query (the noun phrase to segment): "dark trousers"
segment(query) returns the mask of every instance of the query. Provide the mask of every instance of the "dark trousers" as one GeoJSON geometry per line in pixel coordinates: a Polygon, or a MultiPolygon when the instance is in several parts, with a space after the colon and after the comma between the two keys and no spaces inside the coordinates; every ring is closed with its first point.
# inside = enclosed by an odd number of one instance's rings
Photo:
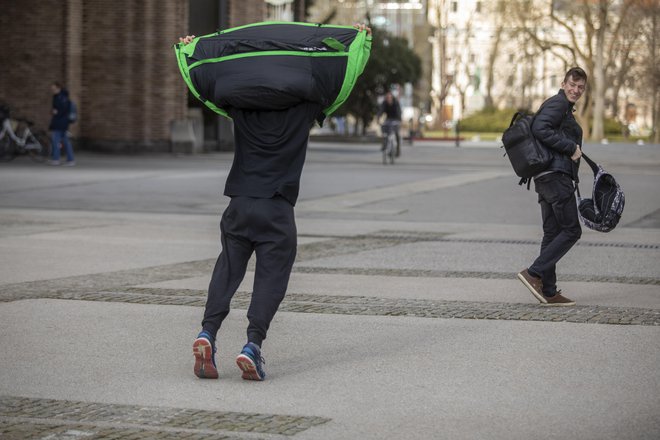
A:
{"type": "Polygon", "coordinates": [[[530,274],[541,277],[543,284],[543,293],[550,296],[556,294],[556,264],[573,246],[581,236],[581,229],[578,216],[577,204],[575,199],[573,181],[569,176],[562,173],[552,173],[535,179],[535,186],[541,208],[544,235],[542,240],[540,255],[528,269],[530,274]]]}
{"type": "MultiPolygon", "coordinates": [[[[395,156],[398,157],[400,156],[400,145],[401,143],[400,132],[397,124],[397,128],[395,129],[396,145],[395,156]]],[[[387,143],[387,136],[383,136],[383,140],[381,148],[381,150],[385,150],[387,143]]],[[[395,121],[393,122],[399,123],[399,121],[395,121]]],[[[385,122],[387,123],[389,120],[385,122]]],[[[393,129],[395,128],[390,128],[393,129]]]]}
{"type": "Polygon", "coordinates": [[[232,198],[222,217],[220,225],[222,249],[215,266],[209,286],[208,295],[202,327],[214,337],[229,312],[231,299],[243,280],[251,254],[256,252],[256,268],[252,296],[247,315],[249,322],[247,333],[248,341],[260,346],[265,338],[270,324],[286,292],[290,274],[296,256],[297,236],[293,206],[283,198],[278,196],[270,199],[265,199],[237,196],[232,198]]]}

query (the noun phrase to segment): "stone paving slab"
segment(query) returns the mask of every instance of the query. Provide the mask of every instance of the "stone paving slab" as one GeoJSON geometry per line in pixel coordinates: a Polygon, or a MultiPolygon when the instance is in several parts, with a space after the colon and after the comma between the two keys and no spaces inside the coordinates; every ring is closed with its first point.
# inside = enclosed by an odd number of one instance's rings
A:
{"type": "MultiPolygon", "coordinates": [[[[524,285],[512,274],[508,279],[413,276],[393,276],[385,274],[374,275],[364,274],[329,273],[296,271],[290,277],[288,293],[299,293],[320,295],[353,296],[357,295],[370,297],[456,301],[475,301],[538,304],[536,298],[532,296],[524,285]]],[[[562,281],[561,288],[580,305],[593,305],[611,307],[630,307],[652,309],[660,309],[660,290],[657,285],[588,281],[562,281]]],[[[149,288],[196,290],[207,291],[210,274],[195,277],[137,285],[134,287],[149,288]]],[[[248,271],[239,288],[239,292],[251,292],[254,281],[254,272],[248,271]]]]}
{"type": "MultiPolygon", "coordinates": [[[[324,267],[346,269],[354,268],[373,269],[399,269],[417,271],[472,272],[515,273],[531,264],[538,255],[539,245],[498,243],[488,245],[489,252],[484,252],[484,244],[469,242],[425,242],[393,244],[386,252],[378,248],[352,252],[348,255],[337,255],[298,263],[298,268],[324,267]]],[[[607,277],[647,278],[660,280],[660,249],[606,248],[595,254],[593,248],[576,246],[563,258],[558,267],[558,275],[560,280],[564,274],[585,274],[607,277]]]]}
{"type": "MultiPolygon", "coordinates": [[[[299,247],[295,272],[308,273],[438,278],[511,279],[516,275],[511,268],[524,265],[520,255],[521,247],[531,254],[537,246],[514,244],[505,242],[489,246],[500,246],[500,250],[509,249],[508,260],[517,259],[515,263],[491,262],[479,248],[484,245],[477,240],[443,242],[445,234],[431,233],[412,233],[408,231],[385,231],[351,237],[305,237],[299,247]],[[474,271],[474,258],[487,258],[484,266],[490,270],[474,271]]],[[[0,300],[33,297],[37,297],[45,292],[56,293],[61,291],[72,292],[100,290],[118,286],[129,286],[209,275],[215,262],[215,258],[202,260],[96,273],[37,281],[0,285],[0,300]]],[[[641,284],[660,285],[656,263],[660,250],[617,248],[609,252],[624,259],[630,252],[630,258],[639,258],[639,252],[648,253],[645,263],[648,269],[640,269],[642,276],[632,273],[604,273],[603,269],[592,264],[579,274],[562,274],[561,279],[568,281],[603,282],[626,284],[641,284]]],[[[254,259],[250,267],[254,269],[254,259]]],[[[591,243],[588,247],[598,243],[591,243]]]]}

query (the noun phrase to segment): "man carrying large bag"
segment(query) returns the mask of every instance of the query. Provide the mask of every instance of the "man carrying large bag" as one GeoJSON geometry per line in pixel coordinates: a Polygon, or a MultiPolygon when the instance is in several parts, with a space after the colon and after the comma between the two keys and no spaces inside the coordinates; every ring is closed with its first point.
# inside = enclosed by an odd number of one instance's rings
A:
{"type": "Polygon", "coordinates": [[[212,273],[201,331],[193,344],[194,374],[201,378],[219,378],[215,358],[217,332],[229,312],[231,300],[245,274],[252,252],[257,256],[252,297],[248,312],[247,342],[236,360],[244,379],[262,381],[265,377],[261,348],[270,324],[285,294],[296,253],[297,235],[293,209],[297,200],[310,129],[316,120],[320,123],[345,101],[367,61],[371,45],[371,30],[363,24],[354,27],[313,25],[302,23],[258,23],[198,38],[186,36],[175,48],[180,70],[192,93],[215,112],[233,119],[236,154],[223,193],[232,198],[220,221],[222,250],[212,273]]]}
{"type": "Polygon", "coordinates": [[[517,276],[536,298],[544,305],[559,306],[570,306],[576,303],[561,294],[556,285],[556,264],[573,246],[582,235],[574,193],[575,189],[574,182],[578,180],[579,160],[581,156],[582,130],[573,116],[573,107],[585,91],[588,76],[580,67],[574,67],[567,72],[558,93],[544,102],[535,117],[532,126],[532,132],[538,141],[551,151],[552,157],[550,164],[545,170],[534,177],[534,181],[542,216],[544,236],[542,240],[540,254],[530,267],[520,272],[517,276]]]}

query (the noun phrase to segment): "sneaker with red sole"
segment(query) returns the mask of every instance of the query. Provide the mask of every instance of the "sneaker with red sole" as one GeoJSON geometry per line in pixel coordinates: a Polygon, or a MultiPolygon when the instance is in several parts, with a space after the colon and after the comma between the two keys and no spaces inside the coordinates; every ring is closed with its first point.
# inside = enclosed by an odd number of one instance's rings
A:
{"type": "Polygon", "coordinates": [[[266,375],[262,365],[266,363],[261,355],[260,347],[253,343],[249,342],[243,348],[241,352],[236,359],[236,364],[242,371],[242,378],[245,380],[250,380],[263,381],[266,375]]]}
{"type": "Polygon", "coordinates": [[[216,349],[212,337],[205,331],[202,330],[193,344],[193,354],[195,358],[194,373],[197,377],[204,379],[217,379],[218,375],[217,366],[215,360],[216,349]]]}

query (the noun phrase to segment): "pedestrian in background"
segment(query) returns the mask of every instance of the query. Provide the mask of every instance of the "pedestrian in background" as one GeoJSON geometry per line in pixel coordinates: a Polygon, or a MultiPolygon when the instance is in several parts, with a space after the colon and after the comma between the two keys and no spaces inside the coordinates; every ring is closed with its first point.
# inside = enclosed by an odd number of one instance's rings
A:
{"type": "Polygon", "coordinates": [[[575,195],[575,184],[578,180],[579,160],[581,156],[582,130],[573,115],[575,104],[586,90],[587,76],[584,70],[575,66],[567,72],[558,93],[544,102],[534,118],[532,131],[537,140],[551,151],[553,158],[548,168],[533,178],[541,210],[544,236],[542,240],[540,254],[530,267],[520,272],[517,276],[529,290],[542,304],[558,306],[570,306],[576,303],[565,296],[556,287],[556,264],[573,246],[581,238],[581,232],[575,195]]]}
{"type": "Polygon", "coordinates": [[[52,115],[49,128],[52,134],[52,157],[49,165],[60,165],[60,144],[64,147],[67,159],[64,166],[75,166],[73,148],[67,133],[70,121],[69,116],[71,109],[71,103],[68,92],[59,82],[55,82],[50,86],[53,93],[52,108],[52,115]]]}

